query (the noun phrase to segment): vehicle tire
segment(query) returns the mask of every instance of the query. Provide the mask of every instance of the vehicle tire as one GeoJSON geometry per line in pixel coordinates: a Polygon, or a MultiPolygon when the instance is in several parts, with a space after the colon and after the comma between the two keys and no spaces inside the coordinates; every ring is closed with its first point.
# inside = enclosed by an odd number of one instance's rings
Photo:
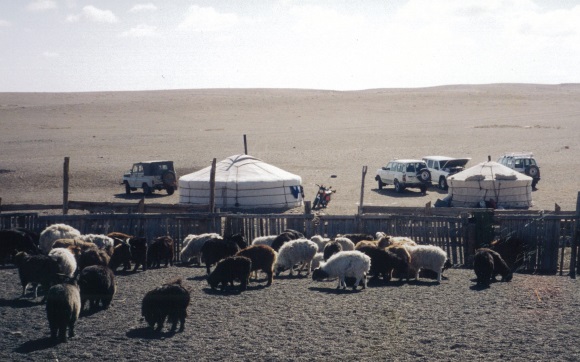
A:
{"type": "Polygon", "coordinates": [[[537,178],[539,175],[539,169],[537,166],[533,165],[532,165],[527,168],[525,174],[533,178],[537,178]]]}
{"type": "Polygon", "coordinates": [[[151,195],[153,193],[153,189],[146,183],[143,183],[143,193],[146,195],[151,195]]]}
{"type": "Polygon", "coordinates": [[[382,187],[386,185],[381,181],[380,177],[377,181],[378,183],[378,189],[381,190],[384,188],[382,187]]]}
{"type": "Polygon", "coordinates": [[[420,189],[421,193],[425,195],[427,190],[427,185],[423,185],[419,187],[421,188],[420,189]]]}
{"type": "Polygon", "coordinates": [[[166,171],[161,175],[161,179],[164,185],[167,187],[171,186],[172,188],[175,183],[176,179],[176,176],[174,172],[170,171],[166,171]]]}
{"type": "Polygon", "coordinates": [[[126,180],[124,183],[125,187],[125,191],[126,195],[129,195],[131,193],[131,189],[128,182],[126,180]]]}
{"type": "Polygon", "coordinates": [[[445,177],[441,176],[443,177],[440,177],[438,185],[441,190],[446,190],[448,189],[448,185],[445,177]]]}
{"type": "Polygon", "coordinates": [[[170,186],[166,188],[167,194],[169,195],[173,195],[175,190],[173,186],[170,186]]]}
{"type": "Polygon", "coordinates": [[[423,169],[422,169],[417,173],[417,177],[423,182],[430,182],[431,180],[431,175],[430,171],[426,168],[423,169]]]}
{"type": "Polygon", "coordinates": [[[312,204],[312,209],[316,209],[317,206],[319,202],[319,199],[317,198],[315,198],[312,204]]]}
{"type": "Polygon", "coordinates": [[[394,183],[395,192],[400,193],[402,193],[404,189],[404,187],[400,184],[398,180],[397,181],[395,178],[394,183]]]}

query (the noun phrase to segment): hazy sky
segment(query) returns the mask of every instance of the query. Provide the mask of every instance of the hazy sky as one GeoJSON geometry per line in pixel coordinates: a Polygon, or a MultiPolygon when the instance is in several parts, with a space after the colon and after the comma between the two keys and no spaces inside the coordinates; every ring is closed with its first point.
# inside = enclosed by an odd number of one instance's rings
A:
{"type": "Polygon", "coordinates": [[[380,0],[276,1],[254,0],[203,1],[189,0],[129,1],[120,0],[0,0],[0,91],[51,92],[202,88],[299,88],[353,90],[375,88],[418,87],[451,84],[515,83],[580,83],[580,1],[522,0],[380,0]]]}

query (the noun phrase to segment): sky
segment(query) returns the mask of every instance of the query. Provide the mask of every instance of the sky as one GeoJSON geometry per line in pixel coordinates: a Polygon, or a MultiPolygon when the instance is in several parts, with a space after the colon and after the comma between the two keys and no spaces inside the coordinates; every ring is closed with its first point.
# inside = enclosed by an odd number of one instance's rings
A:
{"type": "Polygon", "coordinates": [[[384,88],[410,88],[457,84],[520,83],[558,84],[563,83],[580,83],[580,1],[548,0],[331,0],[324,1],[260,0],[197,1],[181,0],[135,1],[115,0],[0,0],[0,92],[67,92],[221,88],[287,88],[345,90],[384,88]]]}

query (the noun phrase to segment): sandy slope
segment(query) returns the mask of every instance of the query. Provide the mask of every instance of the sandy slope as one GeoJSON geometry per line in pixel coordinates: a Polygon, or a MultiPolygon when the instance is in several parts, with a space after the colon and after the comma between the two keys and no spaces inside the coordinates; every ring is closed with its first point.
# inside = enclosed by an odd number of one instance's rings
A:
{"type": "MultiPolygon", "coordinates": [[[[445,196],[434,188],[424,197],[413,189],[400,196],[391,191],[376,192],[375,170],[393,158],[416,158],[437,154],[472,158],[471,165],[486,160],[489,154],[495,160],[505,151],[533,151],[540,165],[542,176],[538,191],[533,194],[535,208],[552,210],[556,202],[565,210],[574,210],[579,187],[580,85],[484,85],[480,86],[453,86],[422,89],[382,89],[352,92],[304,90],[199,90],[52,94],[0,93],[0,195],[3,204],[36,202],[59,203],[62,199],[62,166],[65,155],[71,158],[71,200],[125,201],[122,188],[118,183],[123,173],[135,160],[174,159],[179,174],[185,174],[209,165],[214,157],[218,159],[243,152],[243,133],[248,137],[248,153],[303,177],[307,199],[313,199],[317,183],[331,184],[338,190],[327,213],[354,214],[359,200],[362,166],[368,165],[365,192],[365,204],[420,206],[445,196]]],[[[177,203],[179,195],[159,194],[151,198],[156,202],[177,203]]]]}

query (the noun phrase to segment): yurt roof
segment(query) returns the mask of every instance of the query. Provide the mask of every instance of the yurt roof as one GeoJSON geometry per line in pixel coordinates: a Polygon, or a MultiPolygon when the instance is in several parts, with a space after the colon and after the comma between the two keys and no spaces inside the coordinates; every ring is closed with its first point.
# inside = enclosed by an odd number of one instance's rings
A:
{"type": "Polygon", "coordinates": [[[465,181],[501,180],[527,180],[531,182],[532,178],[526,175],[516,171],[494,161],[489,161],[480,163],[465,170],[449,177],[450,180],[465,181]]]}
{"type": "MultiPolygon", "coordinates": [[[[249,155],[240,154],[228,157],[223,160],[216,163],[216,173],[215,177],[216,183],[223,182],[268,182],[284,180],[297,180],[301,183],[301,177],[286,171],[249,155]]],[[[211,171],[211,166],[190,174],[180,177],[180,181],[202,181],[209,182],[211,171]]]]}

